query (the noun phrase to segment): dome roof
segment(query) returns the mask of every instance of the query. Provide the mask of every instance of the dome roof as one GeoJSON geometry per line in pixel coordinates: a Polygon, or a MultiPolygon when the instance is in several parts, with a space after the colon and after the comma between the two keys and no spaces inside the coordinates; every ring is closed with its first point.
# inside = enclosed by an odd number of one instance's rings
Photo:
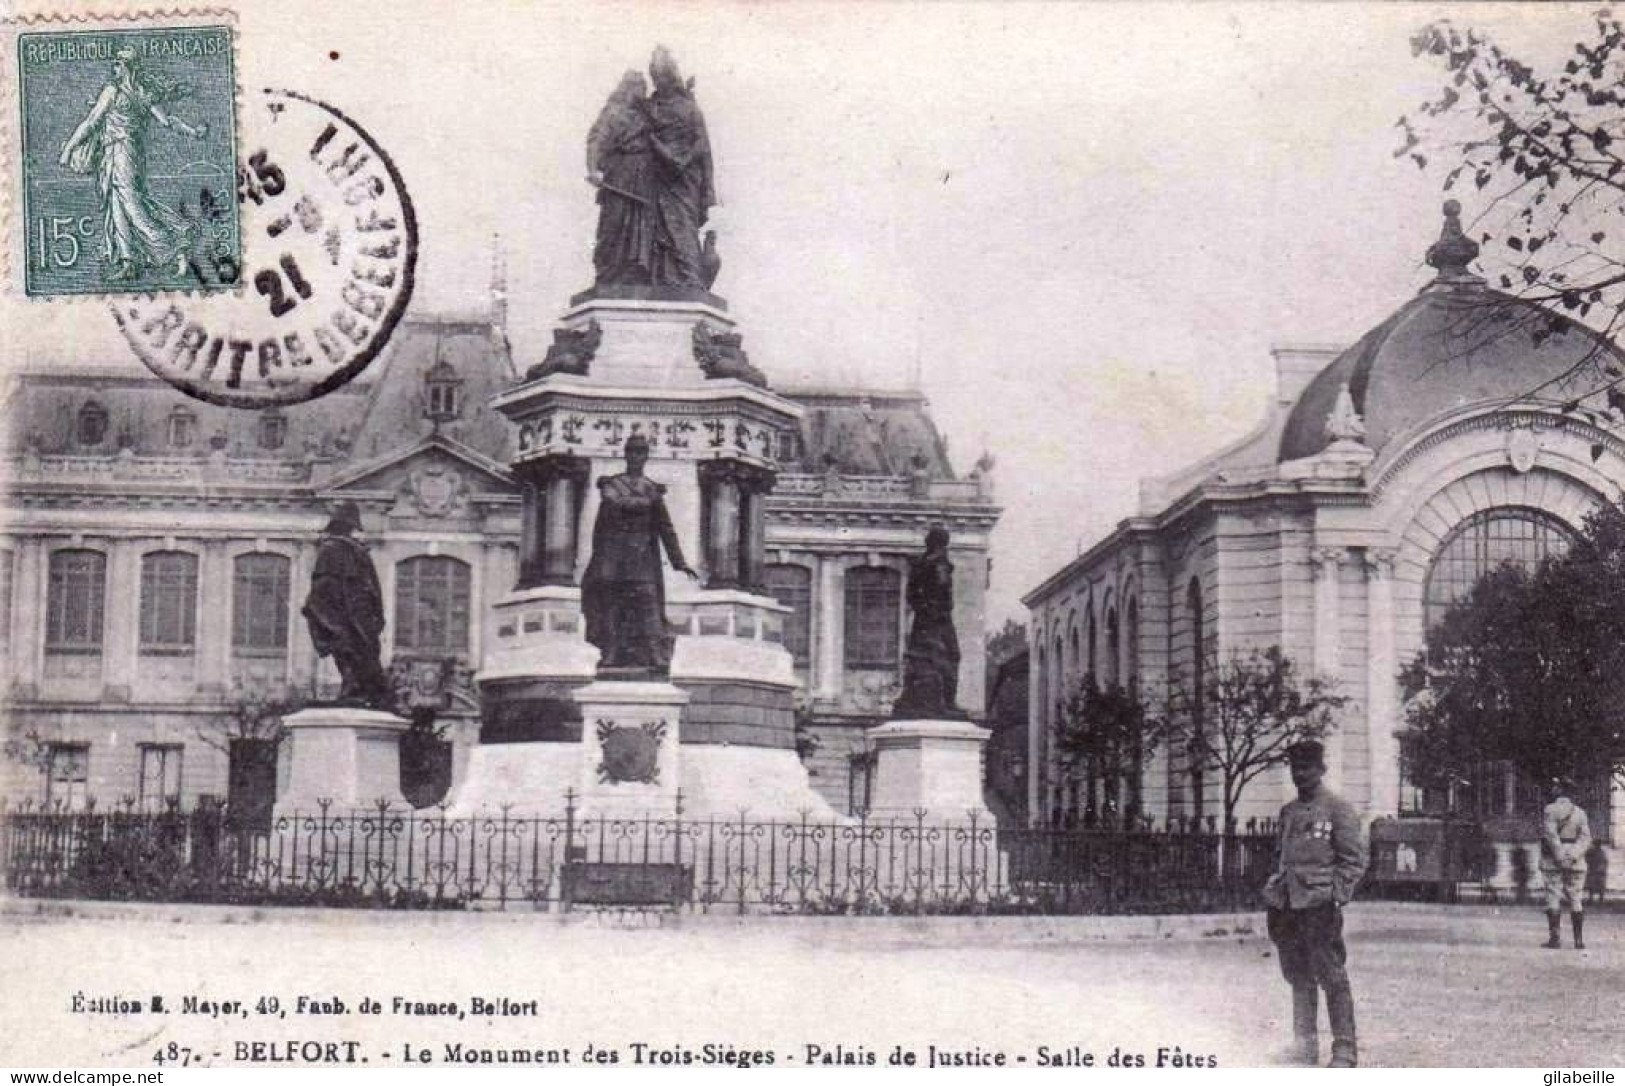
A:
{"type": "Polygon", "coordinates": [[[1366,444],[1375,451],[1430,419],[1474,403],[1565,399],[1597,388],[1596,368],[1624,356],[1599,334],[1544,307],[1488,288],[1480,277],[1467,270],[1479,247],[1461,232],[1458,203],[1448,201],[1442,238],[1428,250],[1427,260],[1440,273],[1420,294],[1359,340],[1311,381],[1293,406],[1283,428],[1278,457],[1282,462],[1316,455],[1328,445],[1327,421],[1345,384],[1366,428],[1366,444]]]}

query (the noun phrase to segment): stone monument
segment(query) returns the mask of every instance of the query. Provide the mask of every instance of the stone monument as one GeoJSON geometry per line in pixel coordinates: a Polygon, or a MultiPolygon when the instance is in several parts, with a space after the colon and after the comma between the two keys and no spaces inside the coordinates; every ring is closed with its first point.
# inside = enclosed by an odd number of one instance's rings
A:
{"type": "Polygon", "coordinates": [[[792,659],[783,644],[783,608],[763,586],[765,503],[778,471],[777,454],[802,414],[798,405],[772,392],[762,371],[750,363],[725,300],[710,291],[720,266],[713,234],[701,235],[714,199],[710,140],[693,88],[663,47],[652,56],[648,84],[637,71],[624,75],[588,135],[587,164],[598,207],[591,288],[571,298],[545,358],[493,404],[517,430],[512,469],[523,493],[518,583],[496,606],[496,630],[479,672],[486,727],[451,802],[454,815],[497,810],[556,815],[573,789],[580,814],[672,815],[680,789],[685,818],[750,818],[837,817],[810,785],[795,750],[792,659]]]}
{"type": "Polygon", "coordinates": [[[410,726],[393,712],[393,691],[381,663],[380,637],[385,625],[382,595],[376,571],[364,544],[354,536],[362,530],[361,513],[354,501],[337,502],[318,545],[310,592],[302,609],[318,656],[333,658],[342,684],[334,703],[310,707],[285,717],[285,755],[288,760],[287,787],[277,796],[277,811],[313,813],[324,800],[337,813],[385,802],[406,805],[400,790],[400,738],[410,726]]]}
{"type": "Polygon", "coordinates": [[[984,747],[991,732],[971,722],[956,703],[960,652],[953,620],[953,565],[949,557],[950,534],[940,526],[927,531],[924,553],[911,561],[906,596],[912,616],[906,647],[901,692],[893,710],[893,720],[874,729],[869,736],[877,757],[870,818],[912,818],[920,810],[933,822],[960,822],[973,815],[993,821],[982,796],[984,747]]]}

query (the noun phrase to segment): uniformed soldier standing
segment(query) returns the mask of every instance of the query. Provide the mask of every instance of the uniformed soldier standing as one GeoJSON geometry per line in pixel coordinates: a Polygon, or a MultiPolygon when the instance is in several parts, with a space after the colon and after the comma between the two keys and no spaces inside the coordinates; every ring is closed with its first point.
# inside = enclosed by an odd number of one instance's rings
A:
{"type": "Polygon", "coordinates": [[[1357,1067],[1357,1044],[1352,992],[1345,967],[1346,950],[1342,936],[1342,906],[1351,900],[1367,866],[1367,848],[1358,816],[1352,806],[1322,785],[1325,770],[1323,745],[1317,741],[1295,743],[1288,751],[1288,765],[1299,797],[1284,806],[1279,815],[1279,865],[1264,887],[1270,937],[1276,945],[1281,971],[1293,990],[1294,1058],[1307,1065],[1318,1064],[1318,992],[1324,988],[1333,1042],[1331,1067],[1357,1067]]]}
{"type": "Polygon", "coordinates": [[[1549,949],[1560,949],[1561,908],[1565,900],[1570,908],[1574,947],[1583,950],[1583,890],[1587,868],[1587,857],[1592,841],[1587,814],[1569,798],[1570,787],[1565,781],[1554,781],[1554,801],[1545,807],[1541,851],[1541,871],[1545,888],[1549,937],[1544,946],[1549,949]]]}

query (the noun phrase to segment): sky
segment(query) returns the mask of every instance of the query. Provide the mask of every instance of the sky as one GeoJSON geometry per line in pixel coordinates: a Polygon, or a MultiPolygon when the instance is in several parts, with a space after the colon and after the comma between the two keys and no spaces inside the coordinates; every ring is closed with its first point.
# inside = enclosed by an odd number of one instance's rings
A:
{"type": "MultiPolygon", "coordinates": [[[[570,295],[590,285],[595,208],[582,163],[586,130],[625,69],[645,68],[653,45],[666,44],[694,85],[711,133],[719,201],[712,218],[724,264],[715,289],[727,298],[753,360],[777,387],[923,388],[959,472],[990,451],[1003,518],[995,534],[989,628],[1024,615],[1019,598],[1135,509],[1138,479],[1175,470],[1252,428],[1273,396],[1273,344],[1351,344],[1429,280],[1422,255],[1439,230],[1443,164],[1426,171],[1396,157],[1396,121],[1439,85],[1437,71],[1410,53],[1409,36],[1440,16],[1485,29],[1519,54],[1549,61],[1586,30],[1593,5],[796,3],[572,4],[315,3],[238,3],[242,88],[289,87],[329,102],[360,122],[393,157],[419,211],[421,243],[416,311],[467,312],[487,307],[493,251],[500,244],[508,267],[511,336],[520,368],[539,361],[570,295]]],[[[142,372],[97,303],[26,303],[0,296],[0,365],[123,366],[142,372]]]]}

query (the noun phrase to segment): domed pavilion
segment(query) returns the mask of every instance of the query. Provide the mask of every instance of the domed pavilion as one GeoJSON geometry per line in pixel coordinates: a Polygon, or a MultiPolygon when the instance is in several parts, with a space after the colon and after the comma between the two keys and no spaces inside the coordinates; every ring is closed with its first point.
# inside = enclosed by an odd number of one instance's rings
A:
{"type": "MultiPolygon", "coordinates": [[[[1530,563],[1569,544],[1589,510],[1625,484],[1625,442],[1599,422],[1602,404],[1571,402],[1619,352],[1592,331],[1536,304],[1496,291],[1470,269],[1479,249],[1461,230],[1459,204],[1449,202],[1441,235],[1426,253],[1436,278],[1349,348],[1277,347],[1278,391],[1267,417],[1249,436],[1172,476],[1142,483],[1139,512],[1031,591],[1023,600],[1032,611],[1029,803],[1037,821],[1085,825],[1109,802],[1086,777],[1059,768],[1052,737],[1058,701],[1082,674],[1159,690],[1239,651],[1276,644],[1306,668],[1333,677],[1349,701],[1328,744],[1329,784],[1371,816],[1452,812],[1473,816],[1497,835],[1524,841],[1544,798],[1506,766],[1491,765],[1457,795],[1426,794],[1404,774],[1401,667],[1422,648],[1426,630],[1485,573],[1507,560],[1530,563]]],[[[1215,819],[1221,810],[1217,780],[1160,751],[1139,782],[1141,811],[1160,822],[1215,819]]],[[[1580,797],[1599,836],[1615,841],[1625,819],[1625,805],[1601,772],[1580,797]]],[[[1283,770],[1248,787],[1238,819],[1272,817],[1292,790],[1283,770]]]]}

